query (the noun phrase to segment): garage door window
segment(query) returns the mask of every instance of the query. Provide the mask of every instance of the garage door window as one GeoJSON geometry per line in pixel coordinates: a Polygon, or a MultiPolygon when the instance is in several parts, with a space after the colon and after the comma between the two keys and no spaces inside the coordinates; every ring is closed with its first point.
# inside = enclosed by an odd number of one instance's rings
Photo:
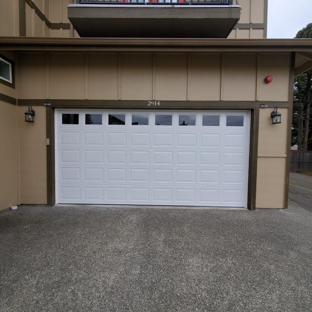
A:
{"type": "Polygon", "coordinates": [[[155,125],[158,126],[164,125],[165,126],[171,126],[172,124],[172,115],[156,115],[155,118],[155,125]]]}
{"type": "Polygon", "coordinates": [[[102,114],[86,114],[85,117],[85,124],[88,125],[102,125],[102,114]]]}
{"type": "Polygon", "coordinates": [[[196,116],[194,115],[179,115],[179,126],[195,126],[196,124],[196,116]]]}
{"type": "Polygon", "coordinates": [[[79,122],[79,114],[62,114],[62,124],[77,124],[78,126],[79,122]]]}
{"type": "Polygon", "coordinates": [[[123,114],[109,114],[108,117],[108,121],[109,125],[125,125],[125,115],[123,114]]]}
{"type": "Polygon", "coordinates": [[[226,119],[226,126],[235,127],[243,127],[244,125],[244,116],[227,116],[226,119]]]}
{"type": "Polygon", "coordinates": [[[203,124],[201,125],[206,126],[219,126],[220,118],[220,116],[216,115],[207,115],[205,116],[204,114],[203,119],[203,124]]]}
{"type": "Polygon", "coordinates": [[[140,114],[133,114],[132,117],[132,125],[148,125],[149,123],[149,117],[148,115],[140,114]]]}

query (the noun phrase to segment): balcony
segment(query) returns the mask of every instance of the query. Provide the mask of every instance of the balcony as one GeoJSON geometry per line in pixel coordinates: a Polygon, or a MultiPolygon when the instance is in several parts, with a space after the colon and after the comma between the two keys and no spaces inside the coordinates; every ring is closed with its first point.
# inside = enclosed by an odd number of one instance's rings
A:
{"type": "Polygon", "coordinates": [[[233,5],[233,0],[114,0],[78,0],[76,4],[72,4],[68,6],[68,17],[81,37],[129,37],[162,38],[226,38],[235,26],[240,18],[241,7],[237,5],[233,5]]]}

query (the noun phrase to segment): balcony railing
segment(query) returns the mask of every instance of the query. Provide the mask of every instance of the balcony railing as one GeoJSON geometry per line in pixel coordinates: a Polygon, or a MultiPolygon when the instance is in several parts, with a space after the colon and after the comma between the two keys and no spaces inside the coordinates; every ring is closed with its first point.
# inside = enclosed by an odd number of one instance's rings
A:
{"type": "Polygon", "coordinates": [[[96,5],[115,4],[125,4],[136,5],[136,4],[140,5],[144,4],[145,5],[196,5],[233,5],[233,0],[77,0],[76,3],[79,4],[86,4],[90,5],[92,4],[96,5]]]}

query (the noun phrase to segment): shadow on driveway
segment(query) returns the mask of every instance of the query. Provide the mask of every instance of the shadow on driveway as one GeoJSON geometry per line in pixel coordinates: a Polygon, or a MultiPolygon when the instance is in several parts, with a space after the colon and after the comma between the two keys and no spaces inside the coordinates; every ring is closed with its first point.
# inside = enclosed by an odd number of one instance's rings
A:
{"type": "Polygon", "coordinates": [[[136,312],[145,311],[240,311],[290,311],[311,311],[312,249],[312,214],[291,203],[289,210],[258,210],[254,212],[233,210],[113,208],[92,206],[60,207],[23,206],[16,211],[5,211],[0,214],[0,311],[132,311],[136,312]]]}

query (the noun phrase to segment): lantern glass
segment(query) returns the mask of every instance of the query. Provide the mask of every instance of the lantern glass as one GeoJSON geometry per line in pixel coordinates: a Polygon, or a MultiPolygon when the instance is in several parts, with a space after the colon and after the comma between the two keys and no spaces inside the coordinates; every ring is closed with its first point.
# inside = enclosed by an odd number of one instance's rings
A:
{"type": "Polygon", "coordinates": [[[28,111],[24,113],[25,115],[25,122],[34,122],[35,111],[30,107],[28,107],[28,111]]]}
{"type": "Polygon", "coordinates": [[[282,114],[278,113],[277,108],[276,106],[273,112],[272,110],[271,116],[272,120],[272,124],[280,124],[281,122],[281,115],[282,114]]]}

